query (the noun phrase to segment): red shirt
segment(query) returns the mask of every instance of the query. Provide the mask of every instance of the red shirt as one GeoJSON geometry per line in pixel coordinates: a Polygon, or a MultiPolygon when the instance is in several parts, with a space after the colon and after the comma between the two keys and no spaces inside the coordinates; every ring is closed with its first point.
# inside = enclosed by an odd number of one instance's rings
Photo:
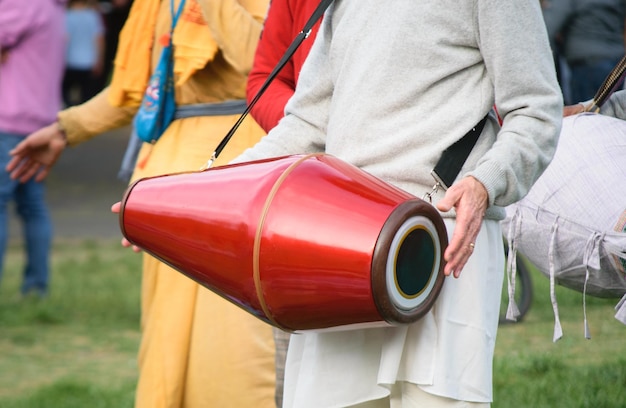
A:
{"type": "MultiPolygon", "coordinates": [[[[247,98],[249,104],[252,100],[280,59],[309,19],[318,5],[320,0],[272,0],[256,52],[252,69],[249,75],[247,87],[247,98]]],[[[284,107],[288,100],[294,92],[301,68],[308,54],[320,24],[321,18],[314,27],[309,37],[304,40],[293,56],[279,73],[251,111],[251,115],[264,130],[268,131],[275,126],[284,114],[284,107]]]]}

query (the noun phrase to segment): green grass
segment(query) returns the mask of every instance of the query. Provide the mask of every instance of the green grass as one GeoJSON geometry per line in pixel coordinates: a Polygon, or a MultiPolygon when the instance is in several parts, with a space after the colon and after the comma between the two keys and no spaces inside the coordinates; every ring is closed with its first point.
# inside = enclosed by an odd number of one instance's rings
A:
{"type": "Polygon", "coordinates": [[[23,298],[18,295],[24,257],[20,246],[12,245],[7,254],[0,293],[0,408],[72,407],[132,407],[137,373],[136,359],[139,337],[140,256],[125,248],[116,242],[75,241],[56,244],[53,251],[50,295],[45,299],[23,298]]]}
{"type": "Polygon", "coordinates": [[[554,343],[552,339],[555,321],[550,300],[548,278],[533,269],[534,298],[530,311],[521,323],[501,326],[498,335],[494,368],[494,408],[561,408],[624,408],[626,404],[626,327],[614,318],[614,307],[619,299],[602,299],[587,296],[587,316],[592,339],[585,339],[584,334],[582,294],[562,287],[555,288],[564,337],[554,343]]]}
{"type": "MultiPolygon", "coordinates": [[[[18,296],[23,258],[21,246],[14,244],[8,251],[0,293],[0,408],[71,408],[98,407],[117,408],[132,407],[137,373],[136,360],[139,337],[140,256],[120,246],[117,240],[58,242],[54,246],[51,295],[44,299],[22,299],[18,296]]],[[[548,279],[533,271],[534,300],[529,313],[521,323],[501,326],[498,336],[494,366],[494,408],[620,408],[626,405],[626,327],[613,318],[616,299],[600,299],[588,297],[588,316],[592,338],[588,340],[583,337],[582,294],[563,288],[556,288],[564,334],[560,341],[552,343],[554,319],[550,302],[548,279]]]]}

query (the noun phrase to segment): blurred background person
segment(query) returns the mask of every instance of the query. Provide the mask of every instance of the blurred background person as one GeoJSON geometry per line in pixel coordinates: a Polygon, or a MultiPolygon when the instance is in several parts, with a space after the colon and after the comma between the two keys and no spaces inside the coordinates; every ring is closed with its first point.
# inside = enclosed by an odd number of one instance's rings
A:
{"type": "MultiPolygon", "coordinates": [[[[319,0],[272,0],[256,52],[254,62],[248,78],[247,91],[247,99],[249,104],[293,41],[303,28],[319,3],[319,0]]],[[[285,105],[294,92],[301,68],[313,43],[321,22],[321,18],[314,26],[308,38],[304,40],[294,54],[281,70],[262,96],[251,110],[251,114],[260,126],[267,132],[273,128],[284,115],[284,109],[285,105]]]]}
{"type": "Polygon", "coordinates": [[[104,88],[109,81],[113,71],[113,64],[119,40],[119,35],[123,26],[126,21],[132,5],[132,0],[112,0],[110,1],[100,1],[100,8],[104,21],[105,34],[104,47],[104,57],[103,70],[101,78],[101,84],[100,89],[104,88]]]}
{"type": "Polygon", "coordinates": [[[552,48],[557,55],[556,61],[560,72],[561,86],[564,90],[566,105],[591,99],[609,73],[625,54],[625,39],[626,1],[622,0],[542,0],[543,14],[552,48]],[[568,64],[564,67],[559,67],[564,61],[568,64]]]}
{"type": "Polygon", "coordinates": [[[104,29],[103,20],[96,3],[91,0],[69,0],[66,16],[67,45],[66,52],[66,65],[63,83],[63,98],[66,106],[71,106],[83,103],[98,93],[102,85],[102,79],[104,63],[104,29]]]}
{"type": "MultiPolygon", "coordinates": [[[[61,105],[61,83],[63,75],[65,48],[65,0],[1,0],[0,5],[0,160],[3,165],[7,164],[10,158],[9,152],[30,133],[53,121],[61,105]]],[[[23,183],[11,179],[8,173],[0,172],[0,262],[3,262],[8,239],[8,207],[11,202],[15,202],[16,210],[22,221],[27,256],[21,293],[25,295],[46,296],[49,285],[49,256],[53,230],[45,198],[44,184],[33,180],[23,183]]]]}

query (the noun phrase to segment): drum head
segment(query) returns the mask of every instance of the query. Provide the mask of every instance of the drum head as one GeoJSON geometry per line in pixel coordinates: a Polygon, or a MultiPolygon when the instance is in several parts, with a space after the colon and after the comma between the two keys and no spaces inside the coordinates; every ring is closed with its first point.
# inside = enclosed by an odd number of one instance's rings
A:
{"type": "Polygon", "coordinates": [[[415,199],[401,204],[391,215],[383,227],[375,248],[372,266],[372,284],[374,300],[381,316],[388,322],[394,324],[414,323],[432,307],[443,285],[443,253],[447,245],[447,233],[442,219],[434,207],[423,200],[415,199]]]}

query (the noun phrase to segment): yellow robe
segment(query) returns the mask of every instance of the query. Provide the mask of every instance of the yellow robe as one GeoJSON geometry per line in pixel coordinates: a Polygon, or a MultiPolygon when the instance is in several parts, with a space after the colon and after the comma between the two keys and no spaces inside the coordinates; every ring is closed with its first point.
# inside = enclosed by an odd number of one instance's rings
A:
{"type": "MultiPolygon", "coordinates": [[[[180,407],[200,408],[209,407],[274,407],[275,372],[274,367],[274,346],[271,327],[148,255],[144,255],[142,289],[142,338],[139,354],[139,378],[135,406],[141,408],[180,407]]],[[[246,75],[251,66],[255,48],[268,5],[268,0],[224,0],[213,2],[199,0],[213,37],[220,48],[214,59],[176,90],[177,104],[203,103],[245,98],[246,75]],[[259,24],[242,24],[251,15],[259,24]]],[[[144,166],[136,169],[132,179],[182,171],[197,170],[205,164],[217,145],[240,116],[239,115],[216,117],[195,117],[174,121],[155,145],[143,145],[138,163],[146,162],[144,166]]],[[[75,145],[98,134],[129,123],[138,107],[113,107],[108,101],[106,89],[90,101],[59,113],[59,120],[66,131],[70,145],[75,145]]],[[[255,144],[265,133],[248,117],[243,123],[214,165],[225,164],[246,148],[255,144]]],[[[163,0],[156,22],[156,38],[167,31],[170,25],[169,2],[163,0]]],[[[152,54],[152,67],[156,64],[161,47],[156,45],[152,54]]]]}

